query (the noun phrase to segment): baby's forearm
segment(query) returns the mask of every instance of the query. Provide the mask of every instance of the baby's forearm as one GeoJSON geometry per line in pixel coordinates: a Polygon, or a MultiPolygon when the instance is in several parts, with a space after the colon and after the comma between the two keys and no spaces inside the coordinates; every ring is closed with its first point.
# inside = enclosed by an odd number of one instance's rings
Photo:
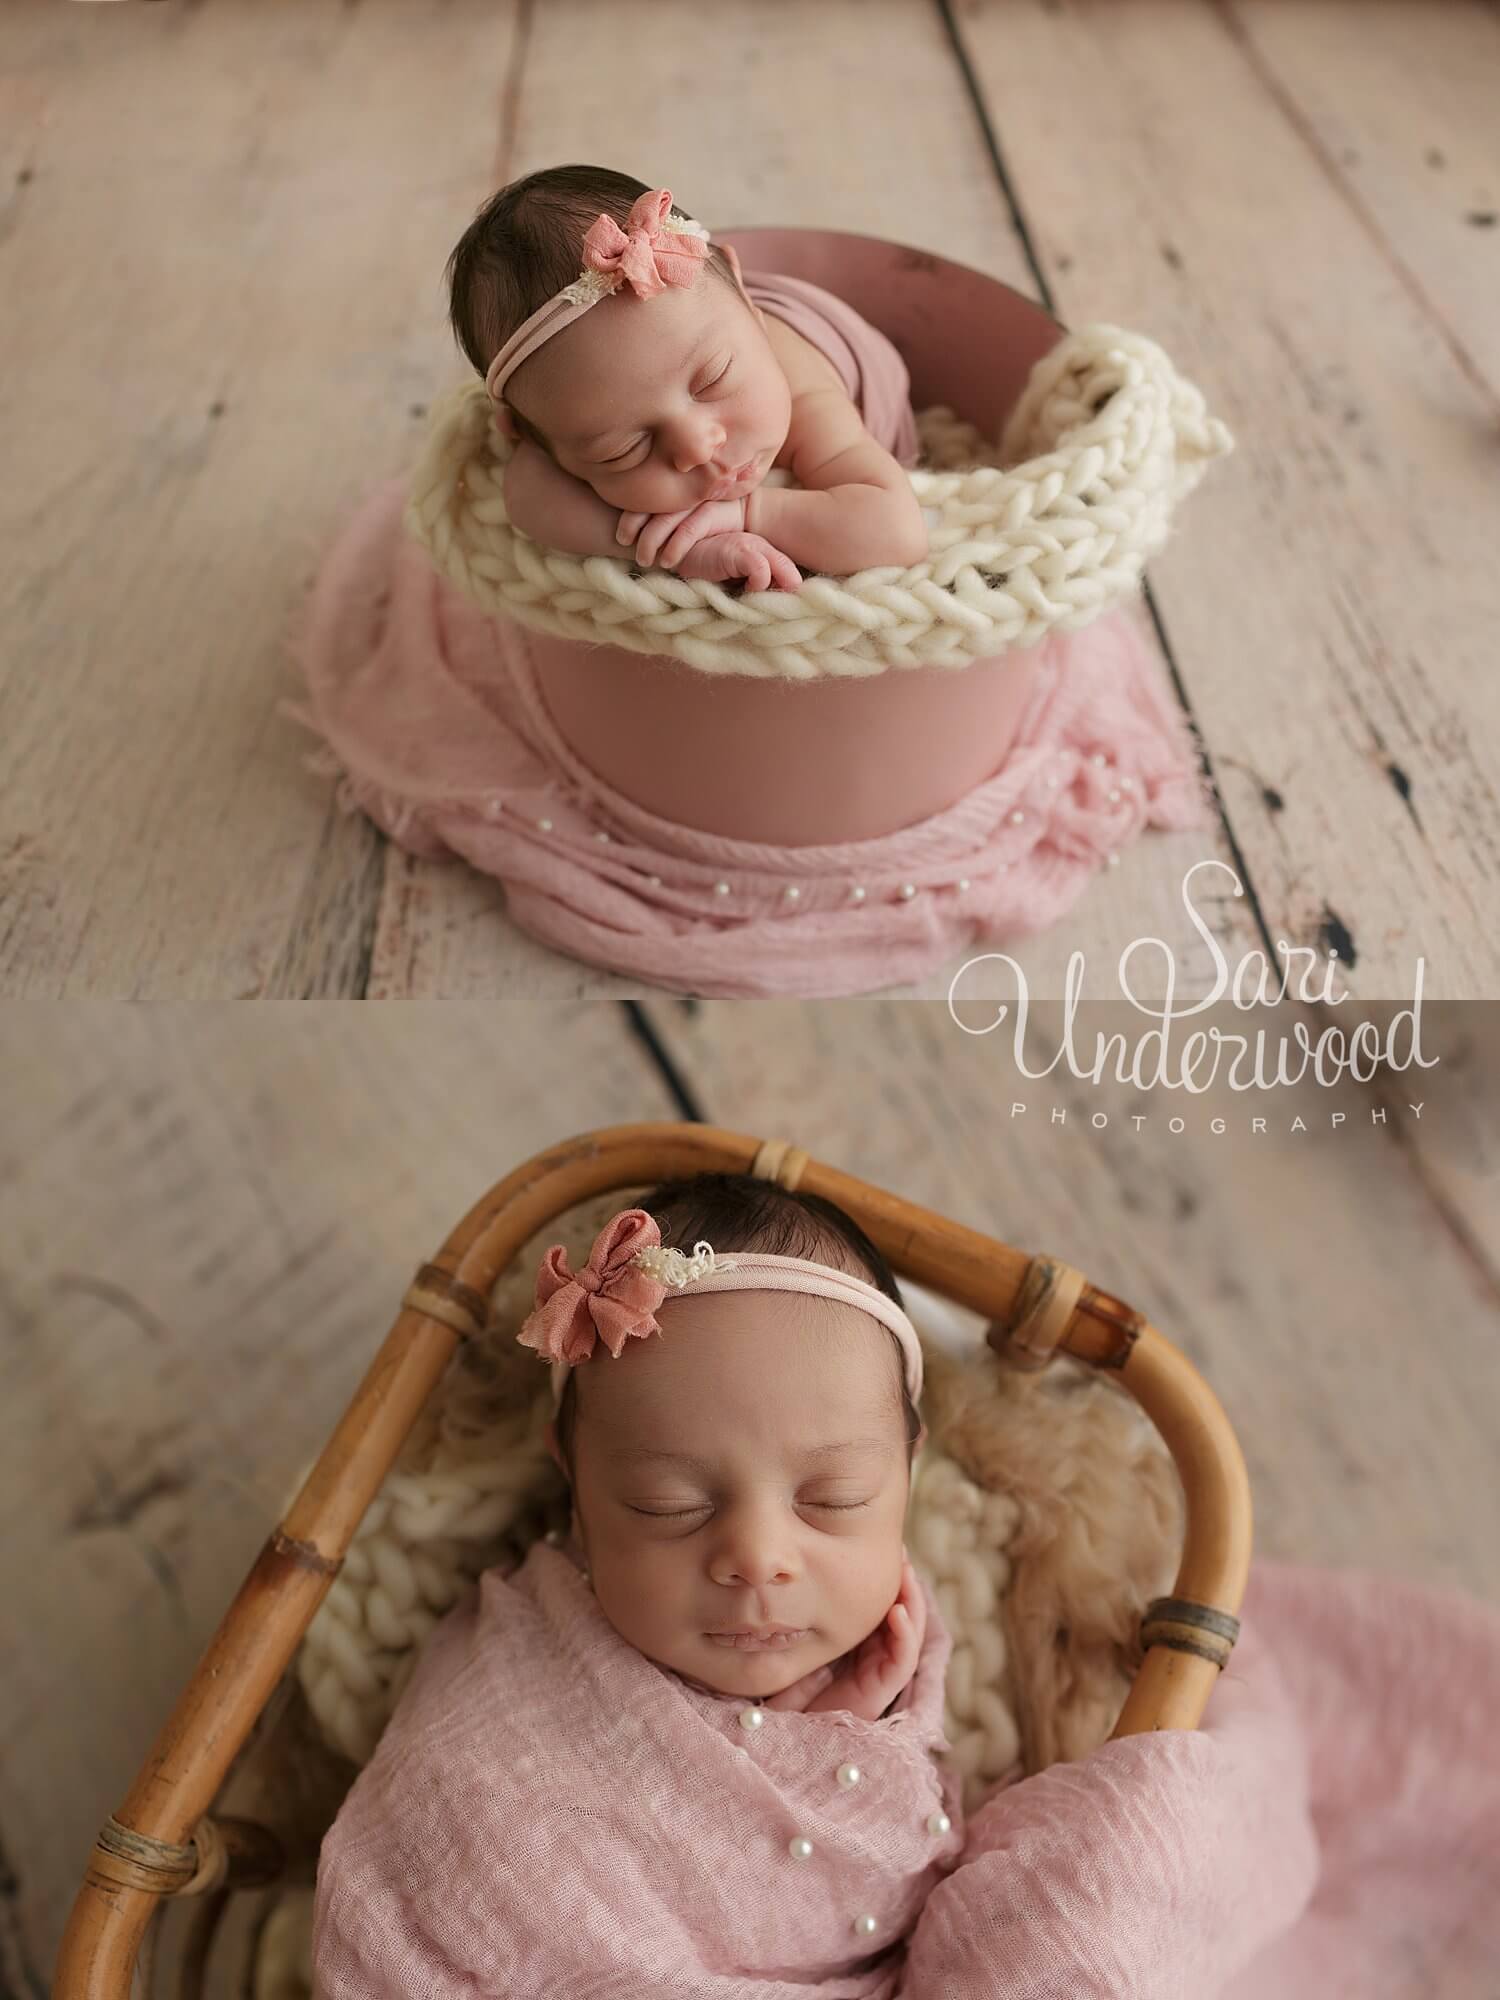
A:
{"type": "Polygon", "coordinates": [[[628,552],[616,540],[621,513],[599,498],[588,485],[559,468],[547,454],[528,440],[520,442],[504,473],[505,501],[512,523],[532,540],[552,548],[582,555],[625,556],[628,552]]]}
{"type": "Polygon", "coordinates": [[[927,530],[915,495],[864,484],[852,484],[820,490],[762,486],[750,495],[746,510],[746,528],[774,545],[802,567],[832,575],[849,575],[863,568],[896,564],[908,566],[925,559],[929,550],[927,530]]]}

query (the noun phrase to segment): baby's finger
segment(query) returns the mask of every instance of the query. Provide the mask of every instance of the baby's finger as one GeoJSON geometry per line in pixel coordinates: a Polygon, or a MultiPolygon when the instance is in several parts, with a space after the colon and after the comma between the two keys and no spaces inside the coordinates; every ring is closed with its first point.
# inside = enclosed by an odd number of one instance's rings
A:
{"type": "Polygon", "coordinates": [[[702,537],[704,525],[696,518],[702,509],[696,509],[687,515],[680,517],[678,524],[663,552],[662,559],[664,566],[673,567],[702,537]]]}
{"type": "Polygon", "coordinates": [[[795,563],[780,551],[774,551],[769,559],[771,577],[776,587],[794,594],[800,591],[802,580],[800,571],[795,563]]]}
{"type": "Polygon", "coordinates": [[[745,572],[746,588],[752,591],[763,591],[770,588],[771,576],[771,567],[766,558],[758,552],[751,552],[747,559],[745,572]]]}
{"type": "Polygon", "coordinates": [[[644,552],[644,559],[647,567],[659,561],[661,548],[675,530],[686,520],[688,509],[648,517],[640,539],[640,550],[644,552]]]}

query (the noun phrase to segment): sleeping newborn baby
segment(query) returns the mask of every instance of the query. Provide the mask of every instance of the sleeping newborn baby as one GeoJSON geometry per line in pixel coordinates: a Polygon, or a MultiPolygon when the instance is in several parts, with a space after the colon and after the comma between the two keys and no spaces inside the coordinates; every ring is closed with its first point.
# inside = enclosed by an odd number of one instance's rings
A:
{"type": "MultiPolygon", "coordinates": [[[[707,1691],[803,1712],[846,1711],[873,1723],[913,1679],[925,1631],[926,1605],[902,1543],[912,1453],[920,1442],[901,1347],[845,1282],[831,1279],[842,1299],[808,1293],[791,1313],[757,1288],[711,1288],[715,1272],[749,1275],[749,1259],[719,1259],[699,1246],[692,1259],[668,1250],[650,1262],[680,1294],[660,1307],[661,1340],[631,1351],[631,1365],[563,1383],[562,1426],[549,1432],[549,1446],[574,1495],[574,1535],[600,1608],[616,1630],[647,1656],[707,1691]],[[736,1488],[732,1505],[715,1491],[723,1484],[736,1488]],[[579,1458],[580,1422],[590,1446],[579,1458]]],[[[604,1269],[660,1239],[653,1219],[636,1210],[618,1219],[604,1269]]],[[[556,1318],[549,1304],[520,1339],[541,1346],[556,1318]]]]}
{"type": "Polygon", "coordinates": [[[508,1577],[494,1569],[430,1637],[394,1716],[323,1846],[313,1946],[321,2000],[397,1994],[686,1995],[885,2000],[896,1993],[902,1947],[932,1890],[956,1865],[962,1842],[959,1777],[943,1768],[943,1683],[951,1642],[902,1545],[912,1456],[920,1441],[921,1350],[886,1262],[841,1209],[740,1176],[711,1175],[671,1184],[609,1220],[576,1274],[561,1245],[547,1252],[519,1341],[551,1364],[549,1448],[572,1489],[572,1535],[559,1546],[542,1539],[508,1577]],[[692,1250],[664,1248],[663,1227],[692,1250]]]}
{"type": "Polygon", "coordinates": [[[911,566],[928,553],[927,525],[903,468],[918,457],[905,368],[892,344],[841,301],[805,280],[743,273],[733,249],[712,247],[702,226],[672,207],[670,194],[603,168],[572,166],[538,172],[500,191],[471,224],[449,260],[450,312],[457,337],[495,402],[499,427],[518,445],[504,472],[506,505],[513,523],[532,539],[578,554],[633,554],[640,567],[665,566],[685,577],[796,591],[802,569],[844,574],[875,565],[911,566]]]}

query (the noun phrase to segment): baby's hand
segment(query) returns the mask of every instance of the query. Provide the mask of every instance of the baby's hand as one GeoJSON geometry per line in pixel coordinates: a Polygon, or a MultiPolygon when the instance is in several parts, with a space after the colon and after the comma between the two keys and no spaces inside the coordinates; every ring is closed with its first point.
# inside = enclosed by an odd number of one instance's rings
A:
{"type": "Polygon", "coordinates": [[[748,590],[780,589],[792,593],[800,592],[802,578],[798,567],[788,556],[757,535],[741,531],[712,535],[696,543],[678,565],[678,573],[686,579],[724,582],[743,577],[748,590]]]}
{"type": "Polygon", "coordinates": [[[925,1635],[926,1603],[910,1562],[905,1559],[898,1596],[881,1625],[856,1650],[844,1670],[836,1676],[828,1666],[816,1670],[764,1704],[770,1708],[789,1707],[808,1713],[848,1710],[867,1721],[876,1721],[913,1677],[925,1635]]]}
{"type": "Polygon", "coordinates": [[[616,539],[623,544],[634,543],[637,562],[643,567],[659,565],[673,568],[696,543],[707,536],[723,534],[744,529],[745,501],[741,499],[705,502],[679,512],[653,515],[622,513],[616,539]]]}

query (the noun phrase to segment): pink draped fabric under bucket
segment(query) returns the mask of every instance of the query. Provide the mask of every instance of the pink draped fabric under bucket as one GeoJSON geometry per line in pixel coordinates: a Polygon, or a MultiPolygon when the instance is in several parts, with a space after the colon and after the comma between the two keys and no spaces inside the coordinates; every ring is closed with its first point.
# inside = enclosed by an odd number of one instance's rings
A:
{"type": "Polygon", "coordinates": [[[511,920],[557,951],[657,985],[711,997],[833,997],[915,981],[956,962],[966,949],[1038,931],[1059,920],[1106,862],[1149,825],[1187,829],[1205,822],[1197,764],[1188,735],[1132,622],[1121,612],[1040,645],[1014,743],[999,773],[932,817],[873,839],[803,847],[734,840],[668,820],[639,806],[581,762],[551,720],[525,628],[486,615],[437,573],[426,551],[403,531],[404,479],[380,486],[346,527],[318,574],[295,649],[309,692],[303,716],[333,753],[345,805],[361,808],[406,850],[432,858],[459,857],[503,883],[511,920]]]}

